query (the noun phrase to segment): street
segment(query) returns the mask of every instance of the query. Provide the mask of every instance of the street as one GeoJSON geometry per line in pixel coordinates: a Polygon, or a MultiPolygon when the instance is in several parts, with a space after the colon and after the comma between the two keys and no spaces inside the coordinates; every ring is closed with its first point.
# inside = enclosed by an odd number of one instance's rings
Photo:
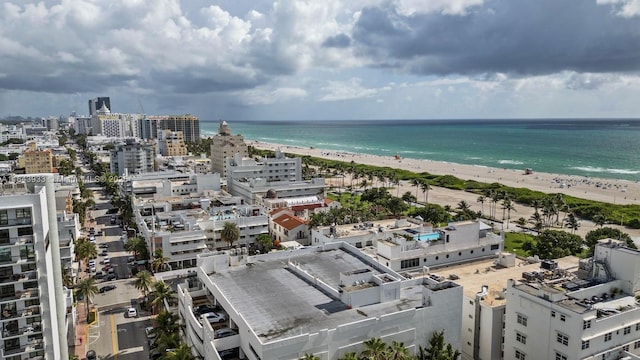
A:
{"type": "Polygon", "coordinates": [[[95,183],[86,183],[87,187],[94,192],[95,207],[87,215],[89,223],[87,228],[94,227],[98,235],[102,229],[102,235],[95,236],[99,255],[103,249],[99,247],[106,244],[106,254],[116,276],[116,280],[107,280],[108,270],[105,263],[105,257],[100,255],[96,258],[97,270],[102,272],[103,279],[96,279],[96,284],[99,289],[109,285],[115,285],[115,289],[107,290],[97,294],[92,299],[94,305],[98,312],[98,316],[96,322],[88,327],[88,338],[87,349],[95,350],[99,359],[131,359],[146,359],[149,355],[149,347],[144,329],[151,325],[149,314],[141,311],[137,303],[142,294],[134,286],[134,280],[126,260],[130,255],[125,249],[121,239],[122,231],[120,218],[115,224],[111,224],[111,217],[118,214],[116,209],[112,208],[109,197],[105,196],[102,188],[95,183]],[[126,313],[128,308],[134,306],[139,314],[134,318],[127,318],[126,313]]]}

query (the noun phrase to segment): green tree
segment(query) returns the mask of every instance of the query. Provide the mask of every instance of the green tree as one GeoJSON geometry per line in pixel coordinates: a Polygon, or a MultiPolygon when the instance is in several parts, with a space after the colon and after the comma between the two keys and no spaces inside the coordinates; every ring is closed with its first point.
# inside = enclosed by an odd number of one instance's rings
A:
{"type": "Polygon", "coordinates": [[[353,352],[349,352],[347,353],[345,353],[341,358],[340,356],[339,360],[360,360],[360,359],[357,353],[353,352]]]}
{"type": "Polygon", "coordinates": [[[176,296],[175,292],[165,282],[161,280],[156,282],[153,284],[154,294],[154,298],[152,304],[157,311],[160,307],[164,305],[164,302],[171,303],[175,300],[176,296]]]}
{"type": "Polygon", "coordinates": [[[86,310],[87,312],[86,314],[88,318],[89,312],[89,303],[92,302],[93,297],[99,293],[99,290],[93,277],[88,277],[78,282],[77,288],[78,293],[84,297],[86,310]]]}
{"type": "Polygon", "coordinates": [[[260,245],[262,253],[266,253],[270,252],[273,246],[273,240],[269,234],[267,233],[262,233],[257,236],[256,242],[260,245]]]}
{"type": "Polygon", "coordinates": [[[180,344],[178,347],[173,350],[168,352],[166,356],[166,360],[194,360],[196,359],[191,349],[185,344],[180,344]]]}
{"type": "Polygon", "coordinates": [[[83,238],[79,238],[76,242],[75,250],[76,258],[81,261],[85,261],[85,265],[87,260],[97,257],[98,252],[96,247],[94,243],[87,241],[83,238]]]}
{"type": "Polygon", "coordinates": [[[387,345],[379,338],[372,338],[364,341],[365,349],[363,352],[362,350],[361,356],[368,360],[387,360],[387,345]]]}
{"type": "Polygon", "coordinates": [[[563,231],[557,230],[551,230],[549,229],[542,232],[538,235],[535,238],[536,243],[532,251],[533,255],[537,255],[542,259],[554,259],[570,255],[576,255],[582,251],[582,239],[580,236],[563,231]]]}
{"type": "Polygon", "coordinates": [[[420,346],[417,358],[420,360],[456,360],[462,355],[458,350],[454,350],[450,343],[445,343],[444,336],[444,331],[434,332],[427,348],[423,348],[420,346]]]}
{"type": "Polygon", "coordinates": [[[408,191],[401,196],[402,200],[408,203],[412,204],[416,202],[417,202],[417,200],[415,196],[408,191]]]}
{"type": "Polygon", "coordinates": [[[598,240],[610,238],[624,241],[627,247],[631,248],[636,249],[636,245],[631,238],[628,233],[623,233],[621,230],[609,227],[602,227],[597,229],[590,231],[585,235],[585,239],[584,243],[588,248],[588,255],[593,255],[594,250],[598,240]]]}
{"type": "Polygon", "coordinates": [[[420,188],[422,191],[424,195],[424,200],[425,204],[428,204],[428,199],[429,191],[431,188],[427,179],[422,179],[422,180],[420,184],[420,188]]]}
{"type": "Polygon", "coordinates": [[[167,267],[168,265],[169,257],[164,256],[162,248],[157,248],[159,249],[156,249],[153,256],[152,265],[153,271],[156,272],[164,271],[167,267]]]}
{"type": "Polygon", "coordinates": [[[484,214],[484,204],[486,201],[486,197],[483,195],[478,196],[478,197],[476,201],[481,204],[481,213],[484,214]]]}
{"type": "Polygon", "coordinates": [[[575,233],[580,226],[580,224],[579,220],[575,215],[574,213],[569,213],[567,217],[565,219],[565,227],[572,229],[572,233],[575,233]]]}
{"type": "Polygon", "coordinates": [[[392,360],[408,360],[412,359],[412,357],[407,349],[405,348],[404,343],[393,340],[391,345],[388,346],[387,353],[388,351],[387,359],[392,360]]]}
{"type": "Polygon", "coordinates": [[[147,295],[153,284],[153,279],[151,273],[145,270],[144,270],[137,273],[134,284],[135,288],[143,292],[145,299],[147,295]]]}
{"type": "Polygon", "coordinates": [[[318,356],[311,354],[306,353],[305,355],[300,358],[300,360],[321,360],[318,356]]]}
{"type": "Polygon", "coordinates": [[[603,214],[597,214],[592,217],[592,221],[598,226],[599,226],[602,228],[605,223],[606,223],[607,219],[605,215],[603,214]]]}
{"type": "Polygon", "coordinates": [[[223,226],[223,228],[221,232],[221,239],[229,244],[229,248],[233,247],[233,243],[237,241],[240,237],[240,233],[239,229],[235,223],[231,222],[225,222],[223,226]]]}
{"type": "Polygon", "coordinates": [[[129,238],[125,246],[125,250],[132,253],[137,260],[147,260],[149,257],[147,245],[146,241],[140,237],[129,238]]]}

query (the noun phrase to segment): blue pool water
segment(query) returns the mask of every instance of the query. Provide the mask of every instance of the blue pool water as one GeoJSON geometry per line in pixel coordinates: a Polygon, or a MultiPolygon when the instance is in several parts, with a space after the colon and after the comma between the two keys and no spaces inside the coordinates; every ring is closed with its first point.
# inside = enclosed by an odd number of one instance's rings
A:
{"type": "Polygon", "coordinates": [[[427,233],[418,235],[415,239],[418,241],[434,241],[439,239],[440,235],[440,234],[436,232],[437,233],[427,233]]]}

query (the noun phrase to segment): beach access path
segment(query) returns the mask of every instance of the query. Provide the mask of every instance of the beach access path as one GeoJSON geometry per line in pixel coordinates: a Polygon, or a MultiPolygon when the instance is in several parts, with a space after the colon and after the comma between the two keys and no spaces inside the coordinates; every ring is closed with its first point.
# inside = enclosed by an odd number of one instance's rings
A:
{"type": "MultiPolygon", "coordinates": [[[[275,151],[279,149],[283,152],[347,162],[402,169],[418,173],[425,172],[438,175],[451,175],[464,180],[473,180],[486,183],[500,183],[506,186],[526,188],[546,193],[560,193],[576,197],[609,203],[622,204],[640,204],[640,183],[632,181],[586,177],[582,176],[539,173],[533,169],[533,174],[525,174],[524,170],[503,169],[428,160],[389,157],[292,146],[261,142],[249,142],[249,144],[259,149],[275,151]]],[[[432,186],[428,196],[428,202],[443,206],[449,205],[454,209],[460,201],[466,201],[473,211],[482,211],[482,204],[477,202],[478,194],[432,186]]],[[[517,204],[516,211],[511,213],[511,224],[504,224],[510,230],[517,228],[514,223],[518,218],[523,217],[528,220],[534,213],[533,208],[517,204]]],[[[588,221],[582,220],[576,234],[583,236],[598,226],[588,221]]],[[[612,224],[606,226],[618,228],[627,233],[640,245],[640,230],[625,228],[612,224]]],[[[408,191],[415,196],[416,188],[407,182],[402,182],[397,192],[401,195],[408,191]]],[[[327,183],[338,186],[350,184],[349,174],[343,179],[326,179],[327,183]]],[[[418,199],[423,200],[423,192],[418,189],[418,199]]],[[[488,212],[489,203],[484,203],[484,213],[488,212]]],[[[501,210],[497,210],[498,215],[502,214],[501,210]]]]}

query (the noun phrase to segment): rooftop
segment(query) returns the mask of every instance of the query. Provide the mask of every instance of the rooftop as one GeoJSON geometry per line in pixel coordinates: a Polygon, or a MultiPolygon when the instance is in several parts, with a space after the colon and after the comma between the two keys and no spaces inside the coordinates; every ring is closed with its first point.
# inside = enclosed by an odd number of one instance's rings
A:
{"type": "MultiPolygon", "coordinates": [[[[507,279],[520,279],[523,272],[531,272],[540,270],[540,263],[535,263],[531,264],[518,258],[514,267],[507,268],[495,265],[496,259],[489,259],[462,264],[444,267],[431,270],[431,274],[435,274],[452,279],[456,283],[463,286],[463,292],[464,296],[471,298],[475,297],[478,292],[480,292],[483,285],[488,286],[488,292],[482,301],[485,305],[492,306],[500,306],[505,304],[506,300],[499,295],[507,286],[507,279]]],[[[579,258],[572,256],[557,259],[559,269],[577,268],[579,258]]]]}
{"type": "MultiPolygon", "coordinates": [[[[326,329],[334,328],[342,324],[422,306],[422,286],[405,287],[399,300],[350,309],[340,301],[330,296],[324,291],[304,280],[286,267],[286,260],[268,260],[225,272],[210,274],[211,278],[259,337],[266,341],[271,341],[307,333],[313,333],[326,329]]],[[[294,255],[290,260],[318,279],[335,289],[339,289],[340,273],[370,269],[373,275],[381,273],[343,249],[335,249],[294,255]]]]}

